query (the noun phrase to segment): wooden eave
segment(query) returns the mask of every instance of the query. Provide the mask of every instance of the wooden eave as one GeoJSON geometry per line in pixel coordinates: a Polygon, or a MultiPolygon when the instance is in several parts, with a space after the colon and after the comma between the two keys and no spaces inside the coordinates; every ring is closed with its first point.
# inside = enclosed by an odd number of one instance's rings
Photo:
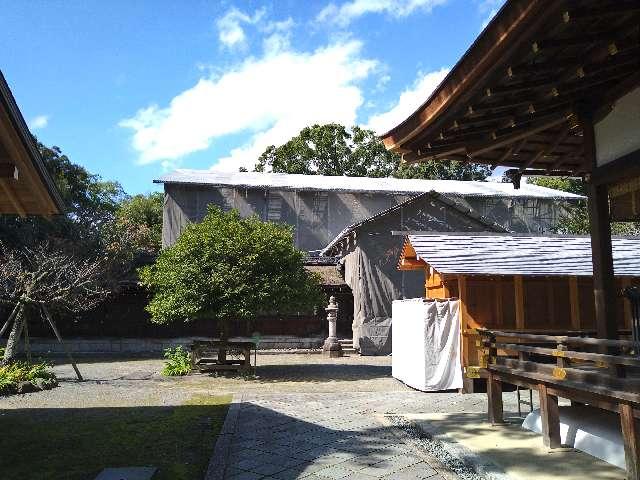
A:
{"type": "Polygon", "coordinates": [[[543,174],[588,174],[593,167],[584,157],[582,115],[587,110],[601,116],[606,114],[613,101],[640,84],[640,1],[630,0],[509,0],[426,102],[406,120],[382,137],[388,149],[401,153],[406,162],[417,162],[441,158],[513,167],[521,171],[536,170],[543,174]]]}
{"type": "Polygon", "coordinates": [[[405,238],[397,268],[401,271],[422,270],[428,266],[423,260],[418,260],[416,253],[408,238],[405,238]]]}
{"type": "Polygon", "coordinates": [[[0,71],[0,214],[33,215],[49,216],[62,213],[64,209],[62,200],[49,174],[46,169],[29,131],[4,78],[0,71]]]}

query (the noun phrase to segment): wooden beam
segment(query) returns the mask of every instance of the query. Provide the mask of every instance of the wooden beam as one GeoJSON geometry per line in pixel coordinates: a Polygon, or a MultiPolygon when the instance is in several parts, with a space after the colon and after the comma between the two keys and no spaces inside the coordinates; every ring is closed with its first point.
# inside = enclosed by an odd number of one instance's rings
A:
{"type": "Polygon", "coordinates": [[[546,147],[540,151],[525,163],[523,170],[527,169],[540,159],[542,157],[547,155],[551,153],[566,139],[569,134],[571,130],[570,125],[565,125],[561,132],[559,133],[554,141],[550,146],[546,147]]]}
{"type": "Polygon", "coordinates": [[[469,150],[468,154],[472,158],[476,157],[490,151],[508,146],[514,143],[532,136],[566,122],[568,120],[564,115],[553,119],[542,122],[521,127],[514,127],[509,134],[499,135],[494,139],[469,150]]]}
{"type": "Polygon", "coordinates": [[[12,180],[8,180],[0,177],[0,190],[8,199],[17,214],[22,217],[26,217],[27,213],[18,196],[15,191],[13,183],[16,181],[12,180]]]}
{"type": "Polygon", "coordinates": [[[624,444],[627,479],[632,480],[640,480],[640,433],[637,428],[633,412],[633,406],[627,403],[620,403],[620,418],[622,435],[624,444]]]}
{"type": "Polygon", "coordinates": [[[571,328],[574,330],[581,330],[580,310],[579,293],[578,278],[575,276],[569,276],[569,295],[571,318],[571,328]]]}
{"type": "Polygon", "coordinates": [[[564,23],[568,23],[585,19],[599,19],[604,16],[615,15],[622,13],[632,12],[640,10],[640,3],[634,0],[616,0],[615,2],[609,3],[605,3],[600,6],[592,6],[588,8],[573,8],[566,10],[562,13],[562,18],[564,23]]]}
{"type": "Polygon", "coordinates": [[[0,178],[8,180],[12,180],[17,181],[19,178],[19,173],[18,169],[16,165],[11,163],[0,163],[0,178]]]}
{"type": "Polygon", "coordinates": [[[524,294],[523,277],[520,275],[515,275],[514,278],[515,309],[516,323],[516,329],[521,330],[525,328],[525,321],[524,298],[524,294]]]}
{"type": "MultiPolygon", "coordinates": [[[[588,183],[587,193],[592,252],[594,290],[596,325],[598,338],[617,339],[617,321],[616,310],[617,298],[613,265],[611,233],[608,192],[607,186],[588,183]]],[[[586,161],[595,167],[596,163],[595,142],[593,124],[588,116],[583,116],[582,119],[586,161]]]]}

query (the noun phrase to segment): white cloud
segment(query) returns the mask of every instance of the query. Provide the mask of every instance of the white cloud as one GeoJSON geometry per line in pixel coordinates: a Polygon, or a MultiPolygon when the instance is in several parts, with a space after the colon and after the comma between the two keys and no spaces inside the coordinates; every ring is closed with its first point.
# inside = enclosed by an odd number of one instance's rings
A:
{"type": "Polygon", "coordinates": [[[283,143],[307,125],[315,123],[337,122],[348,125],[355,123],[358,108],[363,104],[363,96],[359,83],[370,75],[377,68],[377,62],[361,57],[361,44],[355,40],[331,45],[308,53],[297,52],[289,49],[266,53],[262,58],[250,58],[233,68],[219,75],[200,79],[196,85],[174,97],[166,108],[155,105],[139,110],[134,117],[120,121],[120,125],[133,130],[132,145],[139,153],[139,162],[144,164],[179,159],[191,153],[207,149],[215,140],[230,134],[244,133],[248,135],[247,141],[213,166],[223,170],[237,170],[240,166],[253,167],[259,155],[268,145],[283,143]]]}
{"type": "Polygon", "coordinates": [[[231,49],[246,46],[247,42],[246,35],[244,30],[241,24],[247,24],[252,25],[258,23],[263,17],[265,13],[264,9],[258,10],[251,16],[233,7],[225,14],[216,21],[216,25],[218,29],[218,37],[223,46],[231,49]]]}
{"type": "Polygon", "coordinates": [[[317,21],[337,24],[341,26],[345,26],[355,19],[369,13],[386,13],[395,17],[404,17],[418,10],[429,12],[436,6],[446,3],[449,0],[351,0],[339,6],[334,3],[330,3],[320,11],[316,18],[317,21]]]}
{"type": "Polygon", "coordinates": [[[29,125],[30,129],[33,130],[42,129],[46,127],[48,125],[49,117],[48,115],[39,115],[30,120],[29,125]]]}
{"type": "Polygon", "coordinates": [[[397,102],[391,109],[386,112],[375,115],[370,118],[367,127],[373,129],[376,133],[381,134],[385,133],[411,115],[431,94],[449,72],[449,68],[442,68],[439,70],[424,74],[420,74],[412,86],[402,92],[397,102]]]}

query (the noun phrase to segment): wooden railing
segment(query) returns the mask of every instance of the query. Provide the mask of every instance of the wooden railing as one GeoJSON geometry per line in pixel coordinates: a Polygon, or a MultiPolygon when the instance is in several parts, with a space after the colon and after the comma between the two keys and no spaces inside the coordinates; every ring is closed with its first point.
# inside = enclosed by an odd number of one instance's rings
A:
{"type": "Polygon", "coordinates": [[[544,444],[552,449],[560,446],[560,435],[558,405],[558,397],[567,398],[577,403],[585,404],[619,413],[625,446],[628,479],[640,480],[640,446],[634,418],[640,418],[640,360],[637,342],[625,340],[609,340],[586,337],[541,335],[502,331],[478,330],[486,361],[489,420],[494,424],[503,423],[502,382],[537,390],[540,398],[540,408],[544,444]]]}

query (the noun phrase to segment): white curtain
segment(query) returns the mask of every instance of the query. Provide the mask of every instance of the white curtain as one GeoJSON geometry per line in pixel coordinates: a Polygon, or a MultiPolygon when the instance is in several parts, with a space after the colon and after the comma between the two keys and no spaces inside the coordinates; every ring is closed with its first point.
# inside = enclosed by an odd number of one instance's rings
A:
{"type": "Polygon", "coordinates": [[[419,298],[420,299],[397,300],[392,303],[392,375],[399,380],[411,387],[423,391],[435,391],[462,388],[462,370],[460,360],[460,339],[459,300],[436,301],[419,298]]]}

